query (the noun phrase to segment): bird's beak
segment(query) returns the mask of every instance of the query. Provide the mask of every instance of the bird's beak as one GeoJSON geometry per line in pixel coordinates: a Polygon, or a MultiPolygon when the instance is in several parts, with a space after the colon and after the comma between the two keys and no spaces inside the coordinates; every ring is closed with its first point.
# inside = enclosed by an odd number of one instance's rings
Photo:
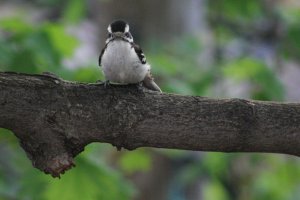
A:
{"type": "Polygon", "coordinates": [[[125,37],[124,33],[120,32],[117,32],[113,33],[113,38],[120,38],[121,39],[125,37]]]}

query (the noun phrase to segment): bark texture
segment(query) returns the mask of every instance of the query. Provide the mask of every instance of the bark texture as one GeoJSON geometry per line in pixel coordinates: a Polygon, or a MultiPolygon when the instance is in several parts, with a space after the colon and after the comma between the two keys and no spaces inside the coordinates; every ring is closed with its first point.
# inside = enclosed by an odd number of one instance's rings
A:
{"type": "Polygon", "coordinates": [[[2,72],[0,76],[0,127],[12,130],[35,167],[56,177],[74,165],[73,158],[82,151],[86,145],[92,142],[100,142],[109,143],[117,147],[132,150],[138,147],[150,147],[180,149],[204,151],[237,152],[267,152],[300,155],[300,104],[294,103],[285,103],[267,102],[237,99],[214,99],[199,97],[160,93],[139,89],[136,85],[120,86],[111,85],[106,89],[102,83],[87,84],[65,81],[57,77],[49,75],[30,75],[26,74],[2,72]]]}

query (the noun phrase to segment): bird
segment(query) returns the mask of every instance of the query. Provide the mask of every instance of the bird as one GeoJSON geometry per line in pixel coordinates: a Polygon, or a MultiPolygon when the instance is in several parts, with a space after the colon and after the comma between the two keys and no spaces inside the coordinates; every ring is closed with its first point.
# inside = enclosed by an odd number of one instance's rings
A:
{"type": "Polygon", "coordinates": [[[102,71],[106,80],[105,84],[113,83],[124,84],[141,84],[148,89],[155,91],[162,92],[159,86],[155,83],[150,71],[151,66],[147,63],[145,55],[139,45],[134,42],[132,34],[130,32],[130,28],[128,23],[123,20],[115,20],[107,27],[108,36],[105,42],[105,45],[100,54],[99,59],[99,66],[102,67],[102,71]]]}

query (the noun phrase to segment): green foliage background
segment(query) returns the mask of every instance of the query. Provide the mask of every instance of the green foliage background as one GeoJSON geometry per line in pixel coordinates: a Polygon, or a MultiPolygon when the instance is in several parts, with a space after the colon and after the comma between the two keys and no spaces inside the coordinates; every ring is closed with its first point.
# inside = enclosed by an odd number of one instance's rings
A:
{"type": "MultiPolygon", "coordinates": [[[[32,167],[26,156],[19,146],[16,138],[8,130],[0,129],[0,199],[19,199],[23,200],[38,199],[52,200],[57,199],[75,200],[84,199],[123,199],[132,199],[139,195],[138,187],[132,183],[131,176],[140,173],[147,173],[153,169],[153,157],[158,155],[165,158],[174,165],[176,170],[166,191],[168,199],[184,200],[188,198],[186,194],[187,190],[201,181],[202,199],[209,200],[250,199],[295,200],[300,198],[300,160],[291,156],[259,154],[246,154],[198,153],[182,151],[141,149],[130,152],[124,151],[120,153],[108,145],[101,144],[90,144],[76,160],[77,167],[69,171],[58,180],[45,175],[32,167]]],[[[203,41],[194,35],[185,35],[179,38],[163,43],[154,39],[148,42],[145,48],[147,57],[153,68],[153,73],[164,91],[183,94],[207,96],[214,96],[213,89],[220,80],[229,79],[236,84],[247,83],[252,86],[248,98],[263,100],[285,100],[285,89],[278,77],[276,69],[269,67],[265,60],[251,55],[243,54],[233,59],[227,59],[221,56],[217,57],[210,66],[204,66],[198,62],[198,56],[204,50],[203,41]]],[[[80,23],[87,15],[86,1],[70,0],[62,4],[64,10],[58,20],[49,21],[36,24],[24,19],[20,13],[10,17],[0,18],[0,71],[14,71],[30,73],[38,73],[49,71],[69,80],[92,82],[103,78],[96,62],[90,66],[79,66],[74,69],[69,69],[64,66],[63,59],[70,58],[80,43],[76,38],[68,33],[66,27],[80,23]]],[[[216,37],[215,45],[218,49],[222,49],[229,43],[237,39],[243,40],[259,31],[248,28],[256,25],[258,21],[276,17],[285,26],[286,32],[277,43],[277,56],[283,59],[289,59],[299,63],[300,47],[300,8],[290,7],[279,7],[271,14],[265,12],[262,1],[218,1],[209,1],[207,8],[208,15],[207,19],[210,24],[222,18],[221,22],[212,26],[212,34],[216,37]]],[[[46,1],[37,1],[40,6],[56,7],[61,1],[46,1]]]]}

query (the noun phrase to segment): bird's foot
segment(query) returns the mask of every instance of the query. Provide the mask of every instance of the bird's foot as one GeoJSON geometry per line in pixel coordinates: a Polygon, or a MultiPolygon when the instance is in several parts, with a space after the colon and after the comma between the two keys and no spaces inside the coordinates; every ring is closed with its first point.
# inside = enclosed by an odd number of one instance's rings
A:
{"type": "Polygon", "coordinates": [[[139,92],[143,92],[144,91],[143,88],[143,82],[140,82],[136,84],[137,90],[139,92]]]}
{"type": "Polygon", "coordinates": [[[110,86],[110,82],[111,81],[108,80],[104,81],[104,87],[105,89],[109,87],[110,86]]]}

